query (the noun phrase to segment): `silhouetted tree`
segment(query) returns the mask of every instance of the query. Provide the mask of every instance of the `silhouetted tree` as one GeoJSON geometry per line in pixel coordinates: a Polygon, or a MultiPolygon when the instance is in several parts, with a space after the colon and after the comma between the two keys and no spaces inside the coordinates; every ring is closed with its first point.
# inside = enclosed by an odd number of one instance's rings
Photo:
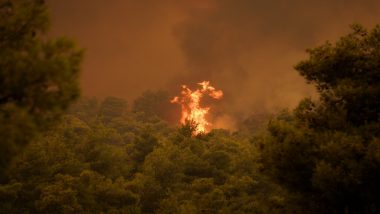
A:
{"type": "Polygon", "coordinates": [[[335,45],[328,43],[316,48],[308,50],[309,58],[299,63],[296,68],[308,81],[316,86],[321,98],[317,102],[310,99],[303,100],[296,109],[286,117],[280,117],[269,124],[269,134],[261,145],[262,151],[262,162],[267,172],[280,183],[293,191],[303,193],[302,199],[307,198],[316,212],[363,213],[376,213],[380,208],[380,110],[380,26],[376,26],[371,32],[358,25],[353,25],[351,33],[341,38],[335,45]]]}
{"type": "Polygon", "coordinates": [[[34,0],[20,1],[0,0],[0,125],[0,173],[1,175],[12,157],[22,149],[37,133],[50,127],[59,117],[74,99],[78,97],[79,93],[78,77],[82,58],[82,51],[70,40],[65,38],[47,39],[46,34],[49,24],[48,14],[43,1],[34,0]]]}

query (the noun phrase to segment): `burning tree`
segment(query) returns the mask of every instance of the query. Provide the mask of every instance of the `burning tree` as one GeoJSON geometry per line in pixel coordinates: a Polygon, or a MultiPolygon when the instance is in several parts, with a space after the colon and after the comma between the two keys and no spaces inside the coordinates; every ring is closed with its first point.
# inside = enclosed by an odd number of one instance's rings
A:
{"type": "Polygon", "coordinates": [[[185,124],[188,122],[194,123],[195,125],[194,135],[207,132],[212,124],[207,121],[206,117],[211,107],[201,107],[200,104],[201,99],[205,94],[215,99],[219,99],[223,96],[223,92],[221,90],[217,90],[212,86],[211,86],[209,81],[204,81],[197,84],[201,86],[201,88],[193,91],[186,85],[182,85],[181,97],[175,96],[171,101],[171,103],[177,103],[181,105],[182,111],[181,119],[180,120],[181,124],[185,124]]]}

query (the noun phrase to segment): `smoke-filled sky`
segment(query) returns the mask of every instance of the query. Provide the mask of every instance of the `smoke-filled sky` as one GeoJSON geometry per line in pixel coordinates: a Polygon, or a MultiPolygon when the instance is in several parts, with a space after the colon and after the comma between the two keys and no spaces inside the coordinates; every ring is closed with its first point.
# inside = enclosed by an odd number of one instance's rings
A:
{"type": "Polygon", "coordinates": [[[286,107],[293,107],[300,99],[313,93],[312,87],[308,86],[293,68],[295,64],[306,57],[305,49],[321,44],[327,40],[334,41],[340,36],[349,32],[349,24],[360,23],[370,28],[380,22],[380,0],[374,0],[206,0],[47,0],[52,11],[53,35],[66,35],[75,39],[86,51],[81,82],[84,95],[105,97],[109,95],[127,98],[131,100],[146,90],[166,89],[175,94],[179,92],[181,83],[191,84],[209,79],[216,88],[225,90],[224,106],[228,106],[227,110],[247,114],[257,111],[269,110],[271,111],[286,107]]]}

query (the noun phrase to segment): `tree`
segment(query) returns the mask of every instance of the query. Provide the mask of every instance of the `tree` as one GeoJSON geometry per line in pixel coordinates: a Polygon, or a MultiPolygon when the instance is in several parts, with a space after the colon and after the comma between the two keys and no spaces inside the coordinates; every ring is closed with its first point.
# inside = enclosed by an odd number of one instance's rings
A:
{"type": "MultiPolygon", "coordinates": [[[[327,106],[326,111],[334,111],[344,118],[346,123],[344,127],[331,125],[325,127],[326,129],[335,128],[344,129],[351,126],[357,127],[368,124],[379,122],[380,102],[378,98],[380,91],[380,26],[376,26],[370,33],[360,25],[352,25],[353,32],[338,41],[335,46],[328,42],[320,47],[308,50],[310,58],[299,63],[296,68],[307,81],[316,85],[318,91],[321,95],[321,105],[327,106]]],[[[315,109],[319,110],[321,107],[316,106],[315,109]]]]}
{"type": "Polygon", "coordinates": [[[271,122],[268,129],[269,134],[260,146],[263,169],[281,184],[294,192],[300,192],[303,199],[309,199],[309,210],[311,205],[316,212],[341,213],[375,213],[380,207],[380,163],[379,159],[380,109],[380,25],[369,32],[359,25],[352,25],[352,33],[343,37],[335,44],[327,43],[319,47],[308,50],[309,58],[301,62],[295,67],[308,82],[315,85],[320,96],[319,100],[315,101],[308,99],[303,100],[294,111],[271,122]]]}
{"type": "MultiPolygon", "coordinates": [[[[251,141],[223,130],[214,130],[207,134],[192,136],[192,127],[190,123],[180,129],[171,129],[154,121],[146,121],[134,116],[133,112],[112,115],[108,123],[101,121],[105,118],[100,118],[96,100],[83,100],[68,113],[55,128],[50,130],[32,142],[14,159],[7,171],[7,183],[0,184],[0,213],[134,213],[287,213],[282,209],[289,206],[288,196],[284,190],[261,175],[255,165],[256,152],[251,141]],[[131,133],[131,138],[124,138],[131,133]]],[[[117,111],[120,102],[115,102],[115,107],[111,104],[107,108],[117,111]]]]}
{"type": "Polygon", "coordinates": [[[101,115],[103,121],[107,123],[111,121],[112,119],[123,116],[124,114],[127,110],[127,102],[124,100],[119,98],[113,97],[108,97],[104,99],[100,106],[100,117],[101,115]]]}
{"type": "Polygon", "coordinates": [[[154,119],[158,117],[167,121],[174,123],[178,121],[178,118],[172,116],[174,115],[180,115],[172,113],[177,111],[176,106],[170,103],[170,97],[168,92],[164,91],[158,91],[154,92],[150,91],[146,91],[136,99],[133,104],[132,111],[136,113],[141,113],[141,119],[147,121],[154,119]]]}
{"type": "Polygon", "coordinates": [[[0,0],[0,125],[0,147],[0,175],[4,171],[12,157],[17,153],[40,132],[52,126],[68,107],[70,103],[78,97],[79,93],[78,77],[82,58],[82,51],[76,47],[73,41],[66,38],[48,39],[46,35],[49,24],[49,18],[45,4],[40,0],[17,1],[5,0],[0,0]]]}

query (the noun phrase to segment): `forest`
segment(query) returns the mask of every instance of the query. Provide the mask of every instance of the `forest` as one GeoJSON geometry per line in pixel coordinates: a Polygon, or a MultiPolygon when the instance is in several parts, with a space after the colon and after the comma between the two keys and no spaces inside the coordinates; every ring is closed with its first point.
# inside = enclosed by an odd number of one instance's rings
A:
{"type": "Polygon", "coordinates": [[[171,98],[166,90],[146,91],[133,101],[115,97],[95,98],[80,95],[80,73],[82,60],[87,55],[74,41],[65,37],[50,38],[49,33],[49,15],[44,1],[36,0],[14,1],[0,0],[0,213],[205,213],[380,213],[380,25],[369,30],[358,24],[352,24],[350,33],[342,36],[337,42],[329,42],[307,50],[307,58],[296,64],[295,69],[317,92],[318,98],[305,98],[293,109],[285,109],[276,113],[253,116],[243,121],[236,130],[214,129],[207,133],[193,134],[197,125],[191,121],[181,125],[171,123],[167,118],[171,98]]]}

